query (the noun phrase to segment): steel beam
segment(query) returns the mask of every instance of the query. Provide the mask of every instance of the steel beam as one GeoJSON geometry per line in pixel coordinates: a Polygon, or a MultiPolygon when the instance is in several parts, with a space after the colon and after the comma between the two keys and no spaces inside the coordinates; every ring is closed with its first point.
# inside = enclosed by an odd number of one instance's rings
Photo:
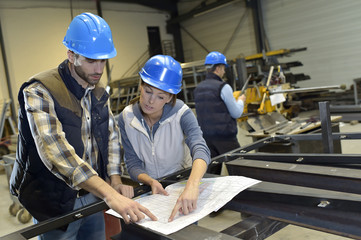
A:
{"type": "Polygon", "coordinates": [[[319,108],[321,123],[323,142],[324,153],[332,153],[334,152],[334,148],[332,138],[332,124],[330,118],[330,111],[329,102],[319,102],[319,108]]]}
{"type": "Polygon", "coordinates": [[[30,239],[39,235],[55,229],[59,228],[72,222],[98,212],[104,210],[108,209],[108,207],[104,201],[100,201],[95,203],[94,203],[85,207],[71,212],[61,217],[47,220],[20,230],[9,234],[1,238],[1,240],[15,240],[30,239]]]}
{"type": "Polygon", "coordinates": [[[121,229],[122,227],[122,232],[110,238],[113,240],[126,240],[130,239],[135,240],[145,240],[143,239],[152,240],[175,240],[198,239],[214,239],[231,240],[235,240],[240,239],[223,233],[221,233],[192,224],[186,227],[181,230],[176,232],[169,235],[166,235],[147,229],[135,224],[130,224],[126,225],[122,220],[121,222],[122,224],[121,229]]]}
{"type": "Polygon", "coordinates": [[[356,169],[360,169],[361,165],[361,156],[358,154],[320,154],[298,153],[235,153],[232,155],[234,159],[236,155],[237,156],[242,159],[257,160],[261,161],[280,162],[287,163],[304,164],[324,166],[342,166],[356,169]]]}
{"type": "Polygon", "coordinates": [[[277,221],[264,217],[253,215],[241,221],[220,232],[222,233],[242,239],[255,240],[260,239],[264,239],[272,235],[276,232],[280,230],[288,225],[287,223],[277,221]]]}
{"type": "MultiPolygon", "coordinates": [[[[360,209],[361,205],[360,201],[333,199],[324,195],[316,196],[302,196],[303,192],[293,192],[293,194],[280,194],[276,192],[268,192],[249,190],[245,190],[236,196],[226,207],[230,209],[265,217],[270,219],[300,226],[342,236],[348,237],[354,239],[361,239],[361,214],[360,209]]],[[[292,193],[291,189],[288,193],[292,193]]],[[[269,187],[267,191],[271,190],[269,187]]]]}
{"type": "Polygon", "coordinates": [[[17,123],[17,117],[15,109],[15,99],[12,92],[12,87],[9,70],[6,52],[5,47],[5,43],[3,35],[3,32],[1,22],[0,20],[0,44],[1,52],[4,68],[6,81],[7,83],[7,88],[10,100],[11,100],[10,106],[11,110],[11,116],[15,123],[17,123]]]}
{"type": "Polygon", "coordinates": [[[357,169],[344,168],[328,167],[309,165],[305,165],[290,163],[283,163],[266,161],[244,160],[237,159],[226,163],[227,169],[230,175],[235,175],[244,176],[257,179],[263,181],[287,184],[298,186],[302,186],[321,189],[352,193],[361,194],[361,170],[357,169]]]}
{"type": "Polygon", "coordinates": [[[219,0],[214,2],[213,2],[206,5],[206,4],[201,5],[199,8],[192,10],[191,11],[181,15],[172,17],[171,19],[166,22],[169,24],[171,24],[180,23],[191,18],[195,17],[220,8],[221,7],[225,6],[233,2],[235,2],[235,0],[219,0]]]}
{"type": "MultiPolygon", "coordinates": [[[[227,153],[211,160],[214,161],[225,161],[230,174],[247,176],[268,182],[285,183],[291,188],[282,187],[277,189],[262,182],[253,187],[242,192],[224,207],[237,211],[267,218],[273,221],[278,221],[288,224],[293,224],[357,239],[361,239],[361,170],[357,169],[360,165],[361,155],[323,154],[252,154],[248,152],[262,146],[279,141],[297,141],[314,138],[322,140],[322,135],[292,135],[273,137],[262,139],[254,143],[227,153]],[[312,186],[314,192],[311,194],[303,189],[311,189],[312,186]],[[332,166],[343,164],[342,168],[332,166]],[[329,190],[326,195],[322,189],[329,190]],[[302,190],[300,186],[305,186],[302,190]]],[[[2,237],[3,240],[18,239],[28,239],[94,213],[108,208],[105,203],[101,201],[63,216],[37,224],[2,237]]],[[[186,179],[190,173],[190,168],[159,179],[163,186],[186,179]]],[[[349,139],[359,139],[360,134],[332,134],[332,138],[349,139]]],[[[149,187],[144,185],[135,189],[135,196],[151,191],[149,187]]],[[[170,239],[188,230],[183,229],[173,235],[162,238],[158,234],[156,239],[170,239]]],[[[124,228],[134,227],[140,231],[140,226],[131,224],[124,228]]],[[[240,226],[237,235],[243,231],[240,226]]],[[[193,225],[185,229],[194,229],[193,225]]],[[[237,228],[232,230],[237,232],[237,228]]],[[[179,237],[174,239],[183,239],[179,237]]]]}

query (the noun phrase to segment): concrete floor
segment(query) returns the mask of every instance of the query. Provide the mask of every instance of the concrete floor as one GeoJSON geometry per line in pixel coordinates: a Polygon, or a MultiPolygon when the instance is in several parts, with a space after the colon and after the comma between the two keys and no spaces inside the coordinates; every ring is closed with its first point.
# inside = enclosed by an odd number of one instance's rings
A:
{"type": "MultiPolygon", "coordinates": [[[[0,230],[0,237],[15,231],[31,225],[31,222],[26,224],[19,223],[19,221],[9,213],[9,207],[12,202],[8,188],[8,183],[6,175],[3,172],[0,176],[0,230]]],[[[318,231],[308,229],[292,225],[289,225],[278,232],[267,238],[267,240],[305,240],[309,239],[316,240],[343,240],[350,239],[318,231]]],[[[239,213],[231,211],[225,210],[221,214],[214,218],[206,217],[199,221],[199,225],[213,230],[220,231],[238,222],[241,217],[239,213]]],[[[353,140],[342,143],[342,153],[352,153],[361,154],[361,140],[353,140]]],[[[340,123],[340,132],[361,132],[361,123],[353,125],[346,123],[340,123]]],[[[240,143],[244,146],[252,141],[249,137],[245,136],[245,130],[240,130],[239,137],[240,143]]]]}

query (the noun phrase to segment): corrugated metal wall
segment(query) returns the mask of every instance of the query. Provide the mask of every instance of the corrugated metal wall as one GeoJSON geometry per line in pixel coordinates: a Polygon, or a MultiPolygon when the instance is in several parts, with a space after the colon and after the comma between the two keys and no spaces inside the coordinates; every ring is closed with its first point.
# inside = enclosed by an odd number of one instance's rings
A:
{"type": "MultiPolygon", "coordinates": [[[[256,53],[255,38],[253,28],[253,22],[251,9],[246,8],[245,0],[240,0],[215,10],[193,18],[182,22],[181,21],[181,26],[186,30],[182,30],[182,38],[185,57],[186,62],[201,60],[209,53],[206,51],[219,51],[225,54],[228,59],[236,57],[240,55],[246,56],[256,53]],[[193,39],[194,38],[204,46],[202,46],[193,39]],[[189,36],[188,31],[193,37],[189,36]]],[[[179,4],[179,14],[181,14],[189,11],[201,3],[203,1],[181,1],[179,4]]]]}
{"type": "MultiPolygon", "coordinates": [[[[261,0],[266,34],[272,50],[307,47],[307,51],[295,53],[289,57],[278,58],[280,62],[301,61],[305,66],[290,69],[294,73],[303,73],[310,76],[312,80],[300,81],[296,84],[301,87],[324,86],[346,83],[348,87],[353,83],[353,79],[361,77],[361,0],[353,0],[261,0]]],[[[180,24],[204,46],[203,48],[182,29],[182,36],[186,61],[203,60],[207,53],[204,47],[209,51],[218,51],[223,52],[234,31],[237,33],[232,44],[226,54],[228,59],[242,55],[246,56],[257,53],[254,32],[252,14],[251,10],[246,8],[246,0],[241,0],[201,16],[190,19],[180,24]],[[244,14],[246,14],[238,30],[237,26],[244,14]]],[[[184,0],[179,3],[180,14],[187,12],[201,3],[201,1],[188,1],[184,0]]]]}
{"type": "Polygon", "coordinates": [[[285,61],[298,60],[302,62],[305,66],[297,68],[293,68],[292,72],[302,72],[310,76],[311,80],[301,81],[296,84],[302,87],[323,86],[333,85],[345,83],[349,86],[353,81],[353,79],[361,77],[361,0],[285,0],[262,0],[262,4],[265,29],[272,49],[307,47],[307,51],[296,53],[292,57],[283,59],[285,61]]]}

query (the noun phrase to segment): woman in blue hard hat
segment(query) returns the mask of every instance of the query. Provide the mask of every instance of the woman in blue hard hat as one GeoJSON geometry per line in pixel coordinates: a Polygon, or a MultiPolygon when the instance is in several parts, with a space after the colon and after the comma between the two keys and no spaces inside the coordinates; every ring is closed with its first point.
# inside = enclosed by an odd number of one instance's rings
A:
{"type": "MultiPolygon", "coordinates": [[[[84,13],[75,17],[68,27],[63,43],[67,48],[67,54],[68,58],[57,67],[43,72],[32,77],[27,82],[23,84],[19,92],[19,136],[18,149],[10,183],[12,194],[18,196],[19,200],[34,218],[35,223],[66,214],[75,209],[81,208],[101,199],[105,200],[108,206],[120,214],[124,219],[126,223],[138,221],[144,218],[144,213],[154,220],[157,218],[149,210],[129,198],[133,196],[133,189],[129,186],[123,185],[120,178],[121,172],[120,159],[121,155],[119,130],[109,107],[108,94],[99,82],[107,59],[114,57],[117,53],[114,47],[111,32],[107,23],[99,16],[89,13],[84,13]]],[[[101,211],[80,219],[58,229],[50,231],[40,235],[39,239],[57,240],[62,239],[105,239],[105,226],[103,212],[101,211]]]]}
{"type": "Polygon", "coordinates": [[[157,179],[192,166],[192,170],[184,191],[180,196],[168,220],[173,220],[179,210],[182,214],[187,214],[195,210],[199,192],[198,187],[210,161],[210,152],[204,140],[196,119],[190,108],[175,96],[181,91],[182,79],[182,70],[180,64],[170,56],[162,55],[156,55],[148,60],[139,74],[142,80],[140,87],[140,96],[132,101],[130,105],[125,108],[119,116],[118,124],[120,129],[123,148],[125,156],[124,158],[129,175],[134,180],[151,186],[153,195],[158,193],[168,195],[157,179]]]}

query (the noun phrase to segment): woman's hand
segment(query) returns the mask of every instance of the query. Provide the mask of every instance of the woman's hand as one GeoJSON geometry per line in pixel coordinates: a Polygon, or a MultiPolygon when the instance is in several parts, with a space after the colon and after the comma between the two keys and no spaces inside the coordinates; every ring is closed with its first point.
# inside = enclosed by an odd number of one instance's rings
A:
{"type": "Polygon", "coordinates": [[[178,199],[168,221],[170,222],[173,221],[173,220],[179,210],[179,213],[186,215],[194,211],[197,207],[197,202],[199,194],[199,190],[198,185],[194,186],[186,186],[186,187],[178,199]]]}
{"type": "Polygon", "coordinates": [[[169,195],[163,187],[158,181],[153,179],[153,180],[150,185],[152,190],[152,194],[162,194],[167,196],[169,195]]]}

